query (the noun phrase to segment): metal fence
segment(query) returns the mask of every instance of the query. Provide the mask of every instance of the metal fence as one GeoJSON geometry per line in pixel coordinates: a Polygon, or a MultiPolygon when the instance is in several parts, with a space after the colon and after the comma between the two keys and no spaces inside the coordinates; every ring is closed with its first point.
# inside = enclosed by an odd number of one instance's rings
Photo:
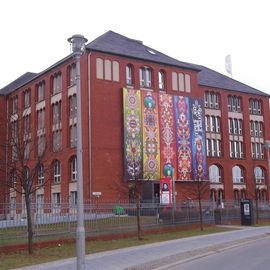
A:
{"type": "MultiPolygon", "coordinates": [[[[84,215],[86,236],[96,236],[118,234],[136,231],[137,225],[137,208],[136,203],[124,202],[104,202],[98,200],[84,205],[84,215]]],[[[31,204],[31,210],[35,237],[43,239],[51,238],[56,236],[62,238],[66,237],[70,238],[75,237],[77,213],[76,205],[64,202],[57,204],[48,203],[38,204],[31,204]]],[[[142,230],[173,225],[187,225],[200,223],[200,218],[199,203],[195,201],[186,201],[170,206],[164,206],[157,203],[149,203],[145,202],[140,204],[139,211],[140,221],[142,230]]],[[[2,204],[0,207],[1,220],[0,221],[0,240],[26,238],[27,234],[27,229],[26,210],[24,204],[2,204]]],[[[222,207],[218,207],[207,200],[201,203],[202,217],[203,224],[220,224],[233,221],[240,222],[241,219],[239,205],[236,205],[231,202],[223,203],[222,207]]],[[[258,214],[260,219],[270,219],[270,207],[266,205],[260,205],[258,214]]],[[[5,243],[5,241],[0,242],[5,243]]]]}

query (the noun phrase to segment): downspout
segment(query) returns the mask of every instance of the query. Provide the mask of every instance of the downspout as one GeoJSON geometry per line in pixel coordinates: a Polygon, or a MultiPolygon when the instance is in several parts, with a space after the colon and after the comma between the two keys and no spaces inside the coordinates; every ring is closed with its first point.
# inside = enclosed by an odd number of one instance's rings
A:
{"type": "Polygon", "coordinates": [[[88,139],[89,151],[89,195],[90,203],[92,200],[92,140],[91,115],[91,66],[91,51],[88,55],[88,117],[89,135],[88,139]]]}
{"type": "MultiPolygon", "coordinates": [[[[6,106],[6,133],[5,150],[5,183],[6,189],[9,188],[8,181],[8,168],[7,170],[8,164],[8,136],[9,124],[8,109],[9,109],[8,105],[8,101],[7,96],[5,96],[6,106]]],[[[7,206],[10,200],[10,198],[8,198],[9,193],[10,195],[10,190],[7,190],[9,191],[4,193],[6,193],[5,198],[6,205],[5,210],[7,210],[7,206]]],[[[8,213],[8,211],[5,211],[6,216],[8,213]]]]}

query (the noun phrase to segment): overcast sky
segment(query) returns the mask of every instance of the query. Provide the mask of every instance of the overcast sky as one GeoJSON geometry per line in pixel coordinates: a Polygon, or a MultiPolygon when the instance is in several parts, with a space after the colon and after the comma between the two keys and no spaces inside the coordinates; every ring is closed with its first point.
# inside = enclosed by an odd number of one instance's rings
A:
{"type": "Polygon", "coordinates": [[[136,0],[43,0],[7,0],[0,3],[0,89],[26,72],[39,72],[50,66],[70,53],[70,49],[67,39],[74,34],[82,34],[90,41],[110,30],[131,38],[142,40],[144,44],[179,60],[206,66],[229,76],[225,69],[225,56],[231,53],[233,78],[244,83],[270,94],[270,16],[269,1],[265,0],[136,0]]]}

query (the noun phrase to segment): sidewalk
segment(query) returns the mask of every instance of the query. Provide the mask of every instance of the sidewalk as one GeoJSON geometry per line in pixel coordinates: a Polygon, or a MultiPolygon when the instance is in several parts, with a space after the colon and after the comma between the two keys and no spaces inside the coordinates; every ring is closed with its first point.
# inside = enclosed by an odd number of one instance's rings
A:
{"type": "MultiPolygon", "coordinates": [[[[270,226],[264,227],[243,227],[239,230],[213,234],[186,238],[151,244],[98,253],[86,256],[86,261],[85,270],[112,270],[159,269],[163,269],[163,266],[170,264],[174,260],[184,260],[190,257],[198,256],[205,253],[213,252],[218,249],[220,250],[228,248],[233,245],[242,245],[246,242],[265,237],[266,235],[270,234],[270,226]]],[[[71,258],[69,259],[61,260],[29,267],[17,268],[17,270],[76,270],[76,258],[71,258]]]]}

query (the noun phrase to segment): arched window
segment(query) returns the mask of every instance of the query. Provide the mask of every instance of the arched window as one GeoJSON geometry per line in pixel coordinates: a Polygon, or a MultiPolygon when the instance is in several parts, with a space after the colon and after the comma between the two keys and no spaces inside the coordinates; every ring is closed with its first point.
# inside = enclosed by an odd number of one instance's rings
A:
{"type": "Polygon", "coordinates": [[[133,77],[134,77],[133,74],[133,66],[130,64],[129,63],[126,67],[126,84],[128,85],[132,85],[134,84],[133,77]]]}
{"type": "Polygon", "coordinates": [[[158,84],[159,86],[159,90],[164,91],[165,89],[165,72],[161,70],[160,72],[159,70],[158,77],[159,84],[158,84]]]}
{"type": "Polygon", "coordinates": [[[209,167],[209,176],[210,182],[215,183],[219,183],[223,182],[221,180],[221,168],[218,166],[214,164],[209,167]]]}
{"type": "Polygon", "coordinates": [[[54,163],[53,168],[54,166],[54,183],[56,184],[61,182],[61,164],[59,160],[56,160],[54,163]]]}
{"type": "Polygon", "coordinates": [[[242,168],[239,166],[235,166],[232,168],[233,182],[235,184],[244,183],[244,172],[243,168],[242,168]]]}
{"type": "Polygon", "coordinates": [[[265,174],[264,170],[260,167],[255,167],[254,172],[254,173],[256,184],[264,184],[265,180],[265,174]]]}
{"type": "Polygon", "coordinates": [[[74,62],[72,65],[68,66],[67,73],[67,86],[70,87],[76,84],[76,66],[74,62]]]}

